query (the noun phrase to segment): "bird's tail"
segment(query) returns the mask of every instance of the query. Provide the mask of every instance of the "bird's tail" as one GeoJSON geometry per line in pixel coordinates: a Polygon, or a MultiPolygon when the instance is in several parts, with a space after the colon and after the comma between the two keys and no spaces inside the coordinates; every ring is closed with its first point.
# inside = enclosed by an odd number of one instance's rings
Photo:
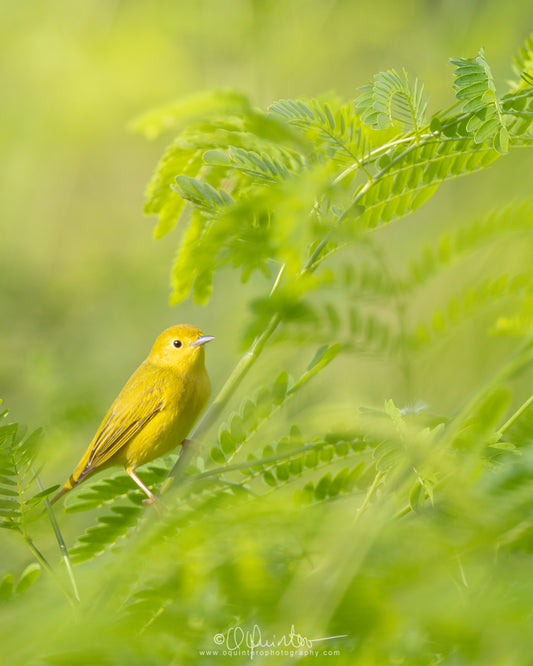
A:
{"type": "Polygon", "coordinates": [[[51,505],[58,501],[61,497],[70,491],[77,483],[77,481],[72,474],[67,481],[63,485],[54,497],[50,501],[51,505]]]}

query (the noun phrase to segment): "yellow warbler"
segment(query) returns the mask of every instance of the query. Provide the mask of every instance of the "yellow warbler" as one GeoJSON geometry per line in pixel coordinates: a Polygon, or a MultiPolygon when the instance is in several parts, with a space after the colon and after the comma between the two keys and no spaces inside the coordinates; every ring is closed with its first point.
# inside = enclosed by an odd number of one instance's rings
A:
{"type": "Polygon", "coordinates": [[[210,391],[210,382],[205,367],[203,345],[215,338],[203,334],[198,328],[188,325],[178,325],[169,328],[159,335],[149,355],[130,378],[111,406],[89,446],[72,474],[52,500],[54,502],[77,485],[96,472],[113,465],[123,465],[129,475],[149,497],[152,502],[156,498],[136,475],[135,468],[165,454],[184,441],[194,422],[206,404],[210,391]]]}

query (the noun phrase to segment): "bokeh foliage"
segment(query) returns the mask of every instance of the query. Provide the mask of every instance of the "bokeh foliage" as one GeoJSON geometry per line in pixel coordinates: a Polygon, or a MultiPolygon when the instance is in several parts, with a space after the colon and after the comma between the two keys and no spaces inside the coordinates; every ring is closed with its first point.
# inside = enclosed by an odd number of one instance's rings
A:
{"type": "MultiPolygon", "coordinates": [[[[174,302],[192,296],[223,322],[222,365],[239,344],[259,350],[245,380],[217,420],[202,429],[200,455],[163,495],[167,511],[144,510],[140,494],[122,473],[101,477],[72,495],[59,519],[69,537],[82,604],[76,605],[40,511],[48,491],[34,490],[35,502],[27,500],[48,449],[33,459],[33,439],[23,439],[10,424],[3,429],[2,518],[10,522],[12,540],[42,542],[58,580],[13,557],[0,586],[6,657],[10,663],[220,663],[198,651],[216,648],[212,637],[235,626],[260,626],[265,638],[294,630],[310,638],[343,635],[331,644],[341,654],[320,659],[325,663],[530,663],[531,454],[533,431],[531,404],[532,317],[531,260],[532,202],[510,203],[504,176],[493,175],[506,205],[489,215],[469,189],[461,190],[459,223],[413,235],[407,212],[431,209],[431,195],[473,180],[472,171],[505,173],[503,163],[531,143],[531,42],[518,58],[519,73],[507,88],[490,74],[490,55],[454,61],[459,105],[440,113],[425,104],[425,94],[433,89],[387,69],[359,91],[278,101],[264,112],[242,95],[224,90],[192,97],[144,116],[134,125],[150,135],[176,133],[148,189],[147,211],[159,213],[158,244],[175,250],[171,228],[178,222],[182,232],[171,283],[174,302]],[[27,484],[14,502],[11,490],[23,479],[27,484]]],[[[175,457],[140,470],[144,480],[155,487],[163,481],[175,457]]],[[[293,657],[256,657],[254,661],[290,663],[293,657]]],[[[73,413],[72,429],[92,415],[73,413]]],[[[275,11],[259,3],[262,20],[275,11]]]]}

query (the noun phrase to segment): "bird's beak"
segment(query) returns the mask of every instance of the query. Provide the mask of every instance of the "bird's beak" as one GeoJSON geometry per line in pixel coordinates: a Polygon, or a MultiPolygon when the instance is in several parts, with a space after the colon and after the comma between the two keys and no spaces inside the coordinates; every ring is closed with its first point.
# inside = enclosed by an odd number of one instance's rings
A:
{"type": "Polygon", "coordinates": [[[191,346],[198,346],[196,347],[202,346],[208,342],[209,342],[215,339],[214,336],[204,335],[200,335],[196,340],[191,343],[191,346]]]}

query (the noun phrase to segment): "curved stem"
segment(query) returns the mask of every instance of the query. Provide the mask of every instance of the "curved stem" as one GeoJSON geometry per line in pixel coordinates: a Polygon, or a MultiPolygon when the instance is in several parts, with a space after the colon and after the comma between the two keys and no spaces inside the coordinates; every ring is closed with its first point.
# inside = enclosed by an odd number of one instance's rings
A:
{"type": "Polygon", "coordinates": [[[503,424],[499,430],[501,436],[520,418],[520,417],[533,403],[533,393],[507,421],[503,424]]]}
{"type": "MultiPolygon", "coordinates": [[[[69,594],[53,569],[44,556],[37,547],[32,540],[27,534],[22,534],[24,541],[31,551],[37,561],[51,576],[55,580],[69,602],[73,607],[75,604],[73,597],[69,594]]],[[[75,598],[78,602],[79,598],[75,598]]]]}
{"type": "MultiPolygon", "coordinates": [[[[496,387],[500,385],[514,374],[533,362],[533,340],[528,339],[522,346],[517,349],[505,365],[479,389],[475,393],[462,409],[449,426],[441,435],[441,440],[453,441],[457,434],[464,425],[465,421],[472,413],[482,400],[496,387]]],[[[503,425],[499,432],[501,433],[511,426],[514,421],[523,413],[519,410],[520,413],[513,415],[509,421],[503,425]]],[[[523,409],[527,409],[527,402],[523,409]]]]}
{"type": "Polygon", "coordinates": [[[354,518],[355,523],[359,518],[366,508],[384,473],[381,469],[376,474],[372,483],[362,503],[359,508],[358,508],[354,518]]]}
{"type": "MultiPolygon", "coordinates": [[[[70,581],[75,600],[80,603],[79,593],[67,547],[64,540],[53,510],[49,500],[45,499],[45,504],[59,547],[61,553],[63,558],[70,581]]],[[[44,488],[39,475],[36,476],[36,481],[40,491],[42,492],[44,488]]]]}

